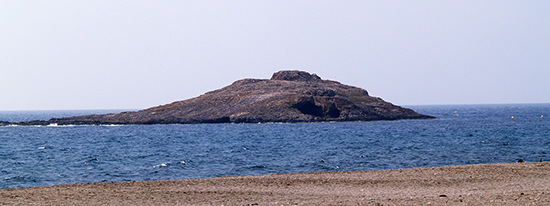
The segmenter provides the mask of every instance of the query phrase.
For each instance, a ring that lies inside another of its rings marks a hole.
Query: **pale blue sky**
[[[244,78],[270,78],[273,73],[280,70],[304,70],[324,78],[367,89],[371,95],[399,105],[522,103],[550,103],[550,1],[306,1],[99,1],[42,1],[2,0],[0,4],[0,110],[103,109],[141,109],[194,97]]]

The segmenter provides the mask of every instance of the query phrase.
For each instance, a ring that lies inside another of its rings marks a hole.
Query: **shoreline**
[[[387,205],[443,204],[480,205],[550,205],[550,162],[525,162],[523,163],[508,163],[464,165],[387,170],[347,171],[277,174],[249,176],[236,176],[196,179],[124,182],[90,183],[9,189],[0,189],[0,205],[8,204],[37,205],[374,205],[378,204]]]

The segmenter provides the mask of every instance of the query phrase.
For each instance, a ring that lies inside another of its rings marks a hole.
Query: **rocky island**
[[[430,119],[435,117],[419,114],[412,110],[394,105],[379,98],[370,96],[366,90],[330,80],[323,80],[319,76],[302,71],[280,71],[273,74],[271,79],[247,79],[239,80],[226,87],[206,93],[198,97],[133,112],[125,112],[113,114],[91,115],[60,118],[55,118],[45,121],[31,121],[8,124],[27,125],[86,125],[109,124],[183,124],[206,123],[249,123],[272,122],[310,122],[333,121],[365,121],[411,119]]]

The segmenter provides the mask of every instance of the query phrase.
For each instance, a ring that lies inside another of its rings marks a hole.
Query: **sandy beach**
[[[0,190],[0,204],[5,205],[399,205],[550,205],[550,162],[535,162],[533,163],[514,163],[467,165],[389,170],[336,172],[326,172],[225,177],[198,179],[133,182],[91,183],[30,188],[6,189]]]

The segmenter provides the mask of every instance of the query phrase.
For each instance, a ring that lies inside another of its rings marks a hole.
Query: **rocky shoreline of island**
[[[369,96],[368,92],[364,89],[344,84],[331,80],[324,80],[315,74],[302,71],[286,70],[274,73],[270,79],[243,79],[217,90],[208,92],[198,97],[137,111],[97,115],[90,115],[19,122],[0,122],[1,126],[14,125],[85,125],[134,124],[187,124],[210,123],[247,123],[280,122],[293,123],[297,122],[352,121],[367,121],[413,119],[433,119],[434,117],[417,113],[410,109],[401,107],[385,101],[381,98]]]

